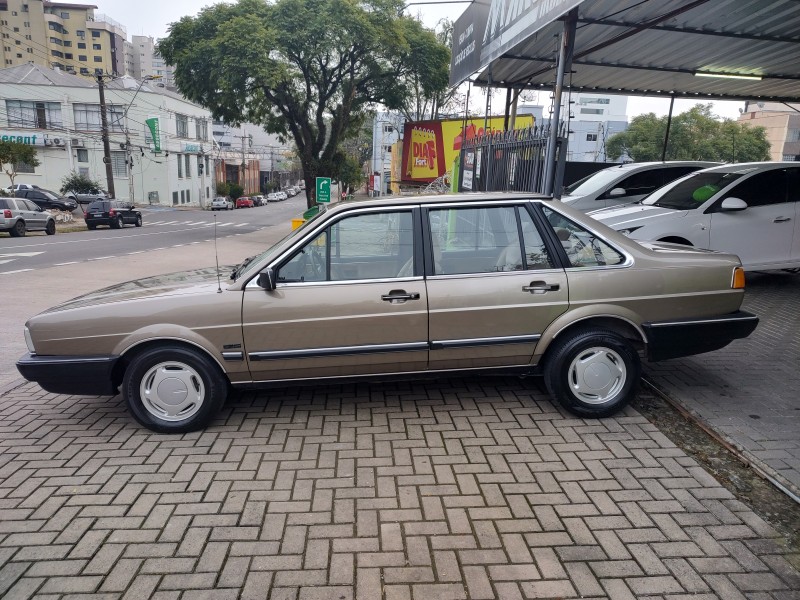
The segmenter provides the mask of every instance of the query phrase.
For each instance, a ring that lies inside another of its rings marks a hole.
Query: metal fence
[[[545,188],[545,168],[546,151],[551,135],[550,125],[541,125],[528,128],[496,133],[475,137],[463,142],[460,154],[458,187],[459,191],[522,191],[542,193]],[[566,126],[562,122],[557,138],[555,181],[560,182],[563,178],[563,170],[565,162],[567,145],[567,135]]]

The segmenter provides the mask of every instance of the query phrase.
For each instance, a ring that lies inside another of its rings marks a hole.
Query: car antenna
[[[217,293],[222,293],[220,277],[219,266],[218,254],[217,247],[217,216],[218,215],[214,214],[214,244],[215,254],[216,268],[216,272],[218,283],[218,288]]]

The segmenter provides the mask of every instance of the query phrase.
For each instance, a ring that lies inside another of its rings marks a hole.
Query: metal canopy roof
[[[455,22],[451,84],[467,79],[470,67],[477,71],[476,85],[550,90],[554,85],[558,40],[563,28],[562,15],[577,6],[578,14],[572,71],[565,79],[565,86],[577,92],[680,97],[704,99],[800,102],[800,0],[478,0]],[[761,77],[756,79],[707,78],[696,73]]]

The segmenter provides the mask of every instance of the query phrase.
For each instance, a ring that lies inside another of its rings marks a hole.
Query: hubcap
[[[579,400],[589,404],[603,404],[613,400],[624,387],[626,380],[626,366],[621,356],[613,350],[606,347],[593,347],[583,351],[574,358],[569,367],[569,384],[572,391]]]
[[[140,397],[146,410],[159,419],[172,422],[182,421],[195,415],[201,409],[205,396],[205,391],[202,379],[196,370],[184,363],[178,362],[162,362],[150,368],[142,379],[140,386]]]

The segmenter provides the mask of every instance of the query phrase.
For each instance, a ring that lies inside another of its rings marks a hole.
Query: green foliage
[[[244,194],[244,188],[240,185],[236,183],[229,183],[228,185],[229,195],[234,201],[239,198]]]
[[[226,196],[226,197],[230,195],[230,186],[227,182],[221,181],[216,182],[217,196]]]
[[[176,85],[187,98],[210,109],[216,118],[232,124],[251,121],[282,137],[294,139],[307,187],[309,206],[316,204],[313,195],[315,177],[335,174],[335,159],[343,140],[356,133],[365,112],[379,103],[390,109],[401,109],[410,92],[411,82],[418,81],[420,88],[431,93],[445,84],[450,51],[416,20],[402,15],[403,0],[277,0],[273,4],[257,0],[240,0],[234,4],[218,4],[205,8],[195,17],[186,17],[171,25],[169,36],[159,43],[159,52],[175,70]]]
[[[348,188],[351,190],[357,190],[364,182],[364,176],[362,172],[361,165],[357,158],[342,154],[338,164],[338,169],[334,177],[339,180],[344,188]]]
[[[718,119],[712,112],[712,104],[697,104],[691,109],[674,117],[670,127],[670,135],[665,160],[703,160],[725,162],[765,161],[770,159],[769,151],[770,145],[766,137],[766,130],[762,127],[753,127],[728,119]],[[607,155],[614,160],[628,155],[634,162],[657,161],[661,159],[668,117],[657,117],[653,112],[633,118],[627,130],[609,138],[606,145]]]
[[[36,168],[40,164],[35,147],[18,142],[0,141],[0,166],[9,177],[13,187],[19,163],[24,163]]]
[[[97,194],[102,190],[101,183],[86,175],[73,171],[62,178],[62,184],[60,191],[63,193],[70,191],[79,194]]]

